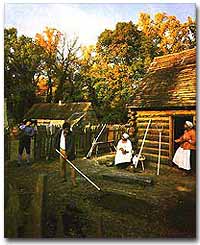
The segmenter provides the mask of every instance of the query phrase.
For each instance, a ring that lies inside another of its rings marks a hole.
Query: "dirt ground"
[[[31,166],[25,166],[17,167],[15,161],[9,161],[5,163],[5,177],[4,182],[6,187],[11,186],[14,188],[19,197],[21,213],[18,220],[17,237],[26,238],[34,238],[32,222],[34,216],[32,208],[32,204],[37,181],[39,175],[44,174],[47,176],[47,190],[46,217],[43,232],[43,237],[48,238],[124,238],[139,239],[160,238],[164,239],[171,238],[189,238],[194,239],[196,236],[196,176],[185,176],[182,171],[171,166],[161,165],[160,171],[160,175],[156,175],[156,167],[146,163],[144,173],[140,168],[129,170],[120,170],[115,167],[107,167],[108,163],[112,162],[114,155],[107,155],[96,158],[88,159],[76,159],[76,166],[96,184],[102,189],[99,191],[81,176],[77,174],[77,186],[73,187],[69,177],[67,182],[62,183],[59,174],[59,159],[47,162],[33,162]],[[121,174],[127,176],[126,181],[118,177]],[[8,197],[7,189],[5,188],[5,201]],[[109,175],[117,177],[109,179]],[[143,179],[151,180],[143,183]],[[134,178],[141,180],[134,182]],[[8,238],[13,236],[6,235]],[[8,218],[5,214],[5,220]]]

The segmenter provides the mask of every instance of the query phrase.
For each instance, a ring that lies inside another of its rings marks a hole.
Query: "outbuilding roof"
[[[81,117],[85,115],[85,113],[92,112],[94,116],[95,115],[94,111],[92,107],[91,102],[76,102],[72,103],[64,103],[60,105],[61,104],[53,103],[38,103],[33,105],[26,115],[26,118],[39,119],[66,120],[71,118],[74,120],[78,118],[76,117]]]

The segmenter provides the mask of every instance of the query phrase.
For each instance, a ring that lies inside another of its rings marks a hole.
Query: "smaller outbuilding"
[[[98,120],[95,111],[92,106],[92,102],[74,102],[64,103],[58,102],[60,103],[38,103],[33,105],[30,109],[26,115],[26,118],[30,118],[36,120],[37,120],[38,125],[44,125],[46,126],[50,124],[60,127],[66,120],[69,121],[72,126],[77,125],[82,126],[80,127],[90,124],[97,124]]]

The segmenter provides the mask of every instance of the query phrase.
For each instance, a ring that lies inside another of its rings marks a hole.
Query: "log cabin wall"
[[[135,92],[135,97],[132,103],[127,106],[129,113],[129,124],[136,128],[134,137],[137,139],[137,151],[139,151],[146,128],[150,118],[152,121],[147,136],[142,153],[145,155],[147,160],[153,163],[157,163],[158,159],[159,135],[159,129],[163,129],[162,133],[161,158],[161,163],[169,163],[172,159],[177,146],[174,142],[175,137],[183,133],[178,129],[183,128],[184,120],[192,120],[195,125],[196,123],[196,50],[194,47],[193,49],[185,50],[179,53],[175,53],[159,57],[155,57],[149,68],[145,77],[141,80],[137,90]]]
[[[139,151],[149,120],[151,119],[151,123],[147,134],[142,153],[146,157],[146,161],[155,164],[158,162],[158,158],[159,136],[159,130],[163,129],[162,130],[161,147],[161,164],[169,164],[172,159],[174,154],[173,150],[174,144],[174,118],[177,116],[189,116],[193,117],[193,123],[196,119],[196,110],[178,110],[148,111],[136,111],[133,109],[129,108],[129,124],[135,124],[137,129],[136,132],[137,132],[138,150]]]

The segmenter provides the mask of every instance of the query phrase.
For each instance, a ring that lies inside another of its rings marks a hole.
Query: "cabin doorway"
[[[180,137],[184,132],[184,127],[185,121],[189,121],[193,122],[193,116],[187,115],[188,116],[184,115],[182,116],[178,115],[180,116],[175,116],[173,122],[174,120],[174,127],[173,148],[173,155],[179,146],[179,144],[174,142],[174,140]]]

